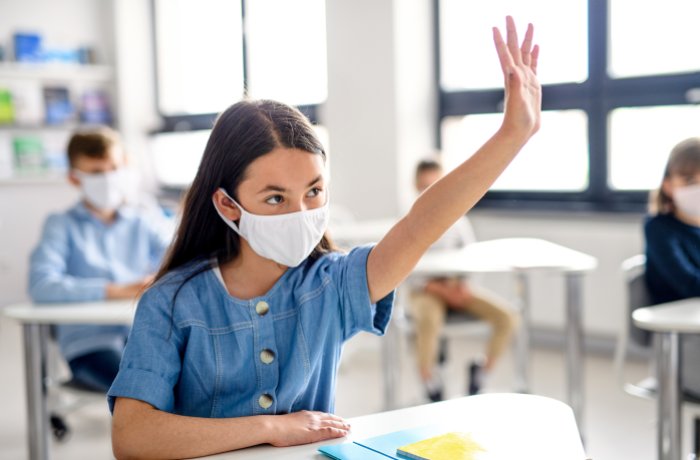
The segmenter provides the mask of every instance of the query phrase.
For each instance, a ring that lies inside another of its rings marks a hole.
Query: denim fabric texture
[[[383,335],[389,322],[394,296],[393,292],[374,305],[370,301],[367,281],[366,262],[372,246],[363,246],[347,254],[331,253],[289,269],[265,295],[247,300],[232,298],[214,272],[211,261],[200,261],[169,273],[145,293],[139,303],[119,372],[108,394],[111,411],[116,397],[126,397],[144,401],[161,410],[182,415],[214,418],[289,413],[305,409],[333,412],[337,370],[344,342],[360,331]],[[189,274],[205,270],[183,283]],[[181,284],[181,288],[173,304],[173,295]]]

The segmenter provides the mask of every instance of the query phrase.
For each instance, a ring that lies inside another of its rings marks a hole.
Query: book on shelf
[[[75,109],[71,101],[68,88],[61,86],[54,86],[50,87],[44,87],[43,90],[45,113],[45,122],[50,125],[59,124],[64,124],[69,123],[75,120]]]
[[[8,86],[12,95],[12,101],[14,113],[14,123],[20,126],[34,126],[41,125],[45,120],[44,102],[42,88],[38,81],[16,81]]]
[[[0,124],[8,124],[14,122],[14,109],[12,95],[11,91],[7,88],[4,87],[0,87]]]
[[[108,125],[112,123],[112,113],[108,95],[106,91],[102,89],[87,89],[82,93],[81,97],[80,116],[81,122],[91,124],[101,124]]]

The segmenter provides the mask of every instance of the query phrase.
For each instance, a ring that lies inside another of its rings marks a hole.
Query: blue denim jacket
[[[228,293],[208,262],[198,262],[172,272],[147,291],[140,300],[119,372],[108,394],[111,411],[116,397],[126,397],[144,401],[161,410],[181,415],[216,418],[289,413],[301,410],[333,411],[337,371],[343,343],[361,330],[383,335],[389,321],[393,300],[393,292],[374,305],[370,301],[367,281],[366,264],[371,246],[355,248],[348,254],[332,253],[289,269],[265,295],[247,300],[236,299]],[[173,305],[173,293],[183,284]],[[202,270],[199,274],[181,284],[188,276]]]
[[[29,293],[33,301],[39,303],[83,302],[105,299],[105,288],[108,283],[128,283],[135,282],[156,271],[172,236],[172,225],[163,216],[147,213],[137,208],[123,207],[118,211],[116,220],[110,224],[106,224],[93,215],[81,202],[65,212],[50,215],[45,222],[40,242],[31,254],[29,280]],[[65,325],[56,327],[57,337],[64,357],[69,360],[96,351],[107,349],[122,350],[129,327],[106,325]]]

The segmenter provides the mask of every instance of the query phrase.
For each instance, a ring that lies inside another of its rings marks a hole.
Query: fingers
[[[523,66],[530,67],[533,72],[536,73],[538,57],[539,57],[539,46],[533,44],[534,28],[532,24],[528,24],[524,39],[519,48],[518,43],[518,37],[514,19],[510,16],[506,16],[506,39],[505,42],[498,28],[493,27],[493,37],[502,70],[507,80],[514,75],[513,68]]]
[[[344,421],[340,420],[332,420],[328,419],[330,420],[323,420],[321,423],[321,428],[332,428],[340,430],[348,431],[351,428],[349,424]]]
[[[507,35],[506,40],[508,49],[512,58],[516,65],[522,64],[522,59],[518,43],[518,37],[516,28],[514,20],[511,16],[506,16],[506,29]]]
[[[531,50],[532,46],[533,36],[534,29],[532,24],[528,24],[526,32],[525,37],[521,46],[520,51],[523,63],[527,66],[531,66]]]
[[[493,37],[498,56],[503,73],[506,75],[510,74],[514,65],[512,57],[506,45],[498,28],[493,26]]]
[[[537,74],[537,66],[539,55],[539,53],[540,49],[538,45],[535,45],[532,51],[531,56],[531,62],[530,66],[534,74]]]

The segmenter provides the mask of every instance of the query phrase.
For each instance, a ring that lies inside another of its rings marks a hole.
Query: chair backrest
[[[623,261],[622,268],[625,276],[627,289],[627,299],[626,320],[628,336],[631,342],[638,346],[647,347],[651,346],[651,333],[635,326],[632,320],[632,314],[634,310],[651,305],[651,300],[645,279],[646,256],[642,255],[637,255]]]

